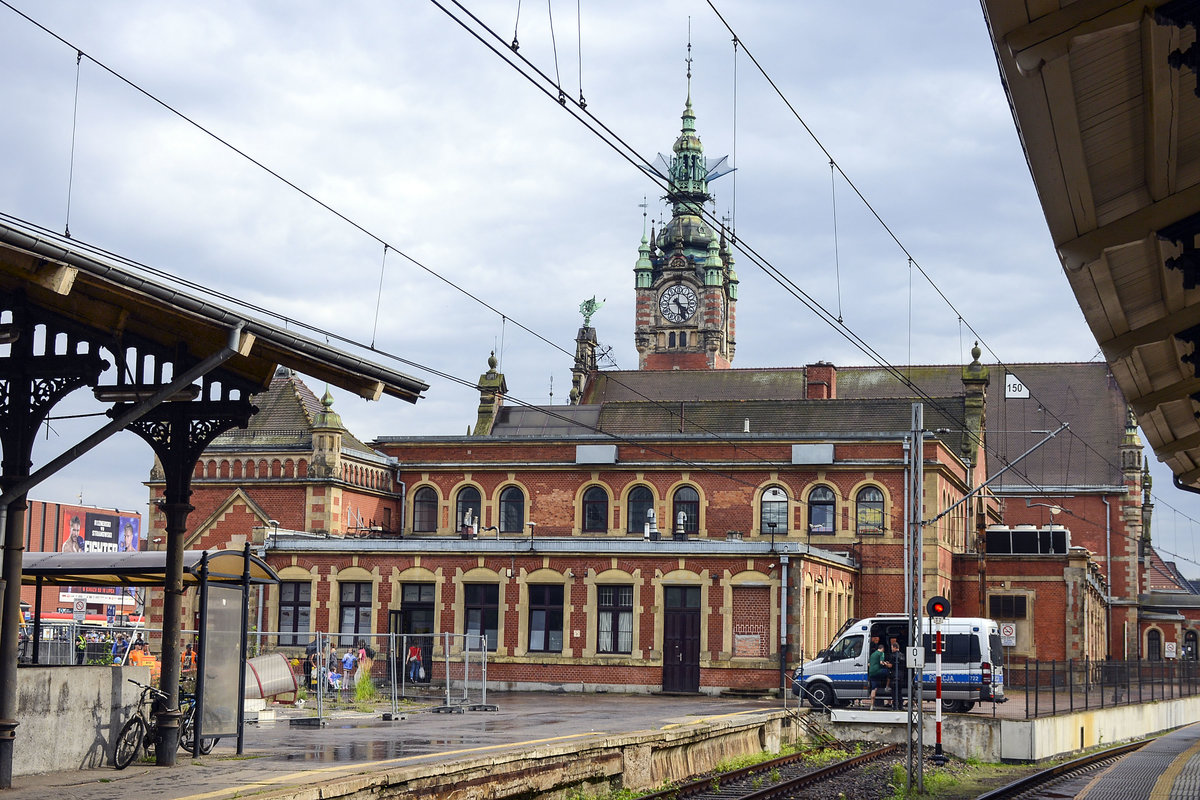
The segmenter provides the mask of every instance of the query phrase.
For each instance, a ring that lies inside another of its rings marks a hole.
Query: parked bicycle
[[[158,739],[157,720],[154,705],[167,703],[168,696],[155,687],[141,683],[132,679],[127,680],[141,688],[141,694],[133,716],[122,727],[115,744],[113,759],[116,769],[120,770],[126,768],[143,754],[152,751]]]
[[[180,735],[179,744],[182,749],[189,753],[193,752],[193,744],[196,727],[196,720],[197,706],[195,693],[180,692],[180,706],[182,713],[180,725]],[[220,737],[201,737],[199,751],[203,754],[209,754]]]

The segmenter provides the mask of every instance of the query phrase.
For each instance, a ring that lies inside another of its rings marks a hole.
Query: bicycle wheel
[[[200,741],[200,752],[203,754],[207,754],[211,753],[219,737],[213,738],[202,738]]]
[[[190,753],[192,750],[194,731],[194,706],[188,708],[183,717],[180,724],[179,747],[183,750]]]
[[[139,755],[143,751],[147,733],[147,722],[139,715],[135,715],[128,720],[122,728],[118,736],[114,750],[113,761],[116,769],[121,770],[130,765]]]

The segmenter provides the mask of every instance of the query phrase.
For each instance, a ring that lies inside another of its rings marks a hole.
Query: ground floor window
[[[529,642],[528,651],[533,652],[561,652],[563,643],[563,607],[564,587],[560,584],[533,584],[528,587],[529,597]]]
[[[469,636],[480,636],[486,638],[486,647],[488,651],[496,651],[498,639],[499,586],[495,584],[465,584],[464,591],[465,632]],[[470,647],[475,647],[473,642]]]
[[[632,652],[633,610],[633,586],[598,586],[597,592],[598,635],[597,648],[599,653],[611,653],[628,654]]]
[[[296,582],[286,581],[280,584],[280,596],[278,629],[280,633],[279,645],[296,645],[307,644],[310,628],[311,582],[305,581]]]
[[[356,645],[359,639],[368,636],[372,633],[372,584],[368,582],[348,582],[340,584],[340,620],[339,631],[341,635],[340,646],[352,647]]]

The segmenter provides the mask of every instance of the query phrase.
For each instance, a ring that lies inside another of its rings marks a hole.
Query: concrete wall
[[[1200,697],[1189,698],[1086,711],[1033,720],[1002,720],[1001,755],[1002,760],[1037,761],[1093,747],[1131,740],[1193,723],[1200,718]]]
[[[14,748],[13,775],[21,775],[60,770],[95,768],[111,763],[113,741],[138,700],[140,689],[127,681],[128,677],[149,684],[149,667],[73,666],[23,667],[18,669],[17,727]]]

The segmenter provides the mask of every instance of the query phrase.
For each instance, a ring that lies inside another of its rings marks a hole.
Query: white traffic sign
[[[1002,646],[1009,647],[1016,647],[1016,624],[1011,622],[1000,623],[999,627]]]
[[[73,601],[73,616],[74,620],[79,621],[85,620],[87,612],[87,601],[82,598],[78,598]]]

